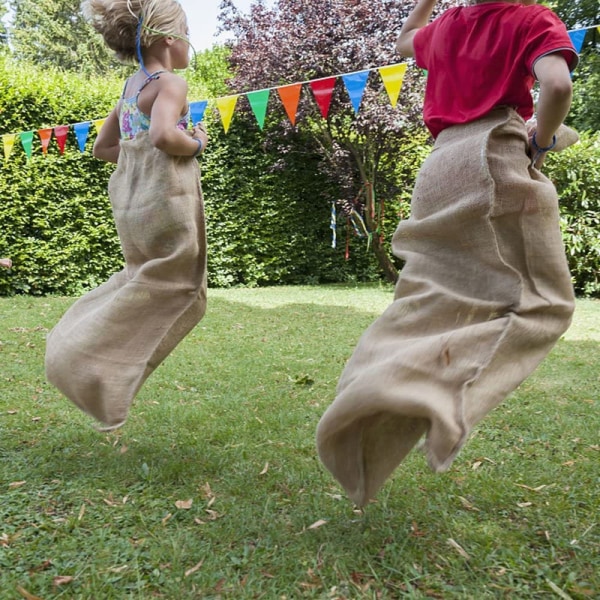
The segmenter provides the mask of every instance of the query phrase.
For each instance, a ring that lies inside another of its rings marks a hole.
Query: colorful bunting
[[[407,67],[407,63],[403,63],[399,64],[381,67],[378,69],[392,106],[394,109],[396,107],[399,95],[403,82],[404,77]]]
[[[239,95],[232,95],[234,96],[229,96],[218,98],[216,100],[217,107],[221,116],[222,122],[224,129],[225,133],[227,133],[229,129],[232,119],[235,108]]]
[[[332,202],[331,207],[330,228],[332,231],[332,242],[331,246],[334,250],[337,245],[337,216],[336,211],[335,202]]]
[[[301,82],[283,86],[277,88],[277,91],[288,117],[292,125],[295,126],[298,106],[302,87]]]
[[[225,133],[229,130],[239,95],[245,95],[261,129],[263,129],[271,90],[276,90],[291,124],[296,125],[298,107],[303,85],[309,84],[322,117],[327,119],[335,87],[338,78],[342,79],[356,115],[359,111],[371,70],[377,70],[382,80],[392,107],[396,108],[407,68],[407,63],[399,63],[381,67],[270,88],[217,98],[215,102],[221,118]],[[94,125],[97,135],[107,120],[103,118],[69,125],[63,125],[36,130],[41,142],[42,152],[46,156],[53,133],[56,139],[60,154],[64,154],[69,131],[73,128],[80,152],[84,152],[90,132],[91,125]],[[32,157],[33,147],[34,131],[6,134],[2,136],[4,155],[6,161],[12,153],[17,139],[20,140],[28,159]],[[203,120],[208,104],[208,99],[189,103],[192,124],[197,124]],[[600,26],[595,25],[590,27],[568,31],[575,51],[580,52],[588,29],[597,29],[600,33]]]
[[[106,118],[102,119],[100,119],[93,121],[95,128],[96,134],[99,134],[102,127],[105,123],[106,122]]]
[[[21,143],[25,151],[27,158],[31,158],[32,154],[32,144],[34,135],[34,131],[29,131],[21,133]]]
[[[61,156],[64,153],[69,129],[69,125],[61,125],[63,126],[58,126],[54,128],[54,133]]]
[[[83,153],[85,151],[85,147],[88,137],[91,124],[89,121],[74,124],[74,129],[80,151]]]
[[[309,84],[314,95],[322,116],[325,120],[327,118],[334,89],[337,78],[335,77],[326,78],[310,81]]]
[[[3,141],[5,160],[8,159],[13,149],[16,140],[17,134],[7,134],[3,136]]]
[[[189,104],[192,124],[195,125],[199,123],[203,120],[205,111],[208,105],[208,101],[204,100],[203,101],[193,102]]]
[[[578,29],[580,30],[569,31],[568,33],[572,43],[577,53],[581,51],[586,34],[587,30],[585,29]]]
[[[343,75],[342,78],[354,109],[355,114],[358,114],[360,106],[370,72],[369,70]]]
[[[266,117],[267,106],[270,94],[270,89],[265,89],[247,93],[246,96],[250,104],[252,110],[256,118],[260,128],[262,130],[264,126],[265,117]]]
[[[48,147],[52,137],[53,129],[51,128],[46,128],[44,129],[39,129],[38,132],[41,141],[42,151],[44,156],[47,155]]]

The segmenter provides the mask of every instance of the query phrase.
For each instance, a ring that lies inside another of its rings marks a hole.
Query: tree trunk
[[[372,204],[372,196],[368,193],[365,211],[365,221],[368,229],[373,237],[371,238],[372,250],[376,257],[380,267],[388,281],[394,284],[398,277],[398,271],[387,252],[383,246],[380,235],[376,230],[378,225],[373,221],[371,208]]]

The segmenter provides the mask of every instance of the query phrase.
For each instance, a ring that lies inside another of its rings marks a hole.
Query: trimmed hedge
[[[330,203],[339,197],[339,189],[321,173],[318,154],[305,127],[293,132],[292,150],[269,146],[253,117],[237,111],[228,134],[224,134],[219,116],[209,111],[206,117],[211,140],[202,162],[209,249],[209,282],[211,286],[298,284],[376,280],[381,277],[374,257],[368,250],[366,241],[355,236],[342,218],[338,219],[338,248],[331,248]],[[77,295],[102,282],[123,265],[107,193],[107,181],[114,167],[91,158],[92,133],[84,153],[80,153],[71,131],[65,155],[60,155],[54,141],[45,157],[37,141],[30,160],[18,142],[9,158],[0,165],[0,255],[12,257],[14,264],[12,271],[0,270],[0,296],[18,293]],[[0,55],[0,112],[5,134],[99,118],[107,114],[121,92],[121,80],[88,80],[73,74],[35,70]],[[598,238],[600,191],[600,135],[585,134],[578,145],[548,159],[546,170],[561,194],[562,226],[577,293],[600,297],[600,249]],[[407,141],[405,149],[397,158],[397,199],[386,204],[382,231],[388,244],[398,219],[407,217],[410,194],[416,173],[428,150],[425,133]],[[274,115],[265,128],[280,128],[284,115]],[[344,257],[347,238],[350,244],[349,260]]]

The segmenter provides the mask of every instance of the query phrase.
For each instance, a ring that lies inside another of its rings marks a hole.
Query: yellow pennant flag
[[[405,62],[400,64],[392,65],[381,67],[378,69],[389,97],[392,107],[396,107],[399,95],[403,82],[404,75],[408,66]]]
[[[99,134],[102,127],[106,121],[106,118],[102,118],[104,119],[100,119],[96,120],[93,122],[95,126],[96,134]]]
[[[17,135],[18,134],[7,134],[3,136],[3,142],[5,159],[8,159],[13,150]]]
[[[231,123],[233,115],[239,95],[232,95],[234,96],[229,96],[218,98],[216,100],[217,107],[221,116],[222,122],[224,129],[225,133],[227,133]]]

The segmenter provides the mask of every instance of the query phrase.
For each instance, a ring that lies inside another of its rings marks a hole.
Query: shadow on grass
[[[482,590],[481,571],[511,594],[525,598],[544,587],[545,568],[555,573],[558,581],[597,581],[596,564],[588,558],[598,538],[593,530],[581,543],[581,555],[571,542],[593,523],[598,510],[597,447],[599,382],[597,342],[562,340],[534,375],[483,422],[446,475],[431,474],[419,453],[411,454],[364,513],[357,513],[318,461],[314,443],[316,423],[334,396],[336,381],[360,334],[378,314],[372,311],[294,302],[267,309],[217,298],[210,302],[208,315],[146,383],[132,409],[128,424],[116,434],[94,432],[88,419],[43,381],[43,338],[57,312],[50,299],[43,311],[33,302],[20,326],[0,328],[2,439],[0,445],[2,482],[24,484],[8,488],[4,510],[5,526],[23,534],[22,518],[54,533],[31,553],[51,552],[51,544],[65,544],[64,553],[77,565],[79,560],[70,545],[85,550],[85,542],[71,540],[80,528],[99,527],[107,549],[115,540],[151,538],[155,546],[148,564],[169,564],[173,575],[160,584],[144,573],[145,591],[172,597],[195,597],[191,584],[217,595],[221,578],[232,581],[231,598],[283,592],[301,597],[321,597],[341,582],[354,593],[366,586],[398,598],[428,586],[435,598]],[[35,559],[17,542],[5,552],[25,572]],[[202,557],[211,573],[182,581],[181,572],[190,566],[191,557]],[[118,560],[109,554],[90,559],[101,573]],[[134,544],[120,561],[137,556]],[[244,576],[261,582],[239,587]],[[177,503],[193,500],[189,509]]]

